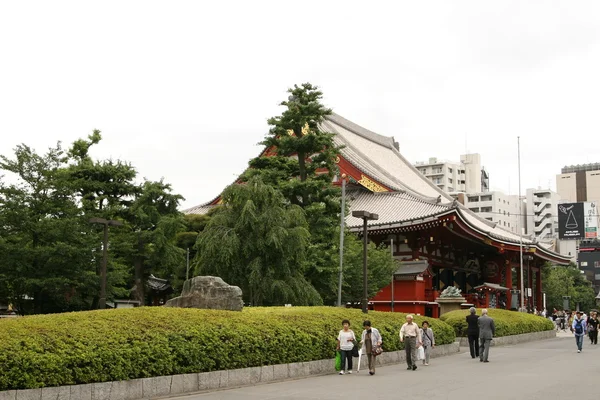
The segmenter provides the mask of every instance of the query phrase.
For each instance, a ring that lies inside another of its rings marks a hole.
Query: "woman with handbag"
[[[362,333],[361,342],[362,346],[361,350],[362,354],[366,354],[368,360],[369,374],[374,375],[375,374],[376,356],[382,353],[382,338],[379,332],[376,328],[372,328],[371,323],[368,319],[362,323],[364,328]]]
[[[422,339],[422,346],[424,349],[423,365],[428,366],[431,352],[431,349],[435,347],[435,341],[433,331],[429,326],[428,320],[422,323],[421,335]]]

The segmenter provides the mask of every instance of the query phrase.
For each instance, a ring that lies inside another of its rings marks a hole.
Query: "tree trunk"
[[[136,288],[135,299],[140,302],[140,306],[145,306],[144,295],[144,279],[143,256],[143,252],[144,244],[142,239],[140,235],[138,235],[137,253],[134,264],[135,270],[135,282]]]

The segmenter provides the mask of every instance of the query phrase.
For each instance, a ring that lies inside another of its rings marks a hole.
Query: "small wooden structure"
[[[439,295],[430,289],[432,284],[432,274],[429,268],[429,263],[425,260],[403,261],[399,268],[395,271],[393,283],[385,287],[370,300],[373,310],[380,311],[389,311],[409,313],[413,313],[435,318],[439,318],[439,304],[433,300]]]

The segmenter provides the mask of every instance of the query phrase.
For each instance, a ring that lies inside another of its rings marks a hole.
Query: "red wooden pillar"
[[[524,307],[524,304],[521,304],[521,298],[523,298],[525,302],[526,300],[525,293],[520,293],[521,289],[521,269],[520,264],[516,264],[517,280],[517,289],[519,292],[518,302],[519,308]],[[523,290],[525,290],[525,287],[523,287]]]

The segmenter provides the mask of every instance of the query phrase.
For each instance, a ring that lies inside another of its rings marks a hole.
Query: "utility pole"
[[[395,274],[395,270],[392,274],[391,289],[391,312],[394,312],[395,298],[394,299]],[[394,257],[394,241],[392,237],[391,239],[391,252],[392,260]]]
[[[342,306],[342,293],[343,271],[344,240],[345,230],[345,200],[346,178],[346,174],[341,174],[342,182],[341,208],[340,237],[339,262],[338,291],[337,306],[340,307]]]
[[[519,233],[519,241],[520,263],[520,311],[522,311],[524,307],[524,284],[523,263],[522,224],[523,213],[522,212],[521,186],[520,146],[520,137],[518,137],[518,171],[519,191],[518,195],[519,207],[519,217],[518,221]]]
[[[363,219],[363,291],[362,310],[364,314],[368,313],[368,289],[367,266],[368,237],[368,232],[367,225],[369,220],[378,220],[378,214],[371,213],[366,211],[353,211],[352,214],[355,218],[359,218]]]
[[[100,297],[99,295],[98,309],[106,309],[106,295],[107,275],[108,253],[108,236],[109,226],[121,226],[124,224],[120,221],[114,220],[109,220],[101,218],[92,218],[88,221],[91,223],[103,224],[103,256],[101,268]]]

